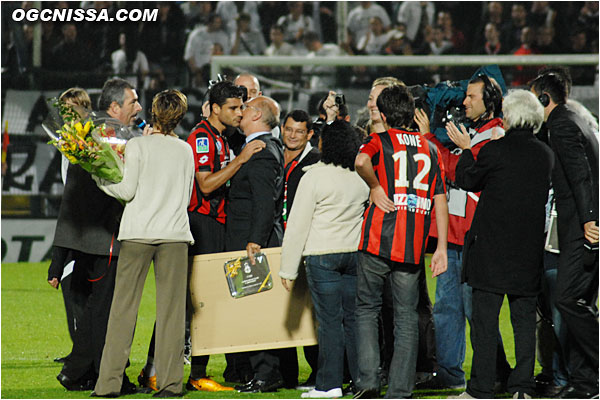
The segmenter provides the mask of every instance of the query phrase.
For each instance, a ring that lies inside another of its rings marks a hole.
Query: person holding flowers
[[[129,139],[125,149],[125,165],[122,182],[114,183],[97,177],[93,177],[102,191],[126,203],[117,238],[121,243],[113,303],[111,309],[99,377],[93,395],[100,396],[118,396],[133,338],[138,310],[147,273],[153,260],[157,291],[156,339],[155,362],[158,390],[155,397],[173,397],[182,394],[184,333],[185,329],[185,298],[186,294],[188,245],[194,243],[189,224],[187,209],[194,185],[194,160],[192,150],[187,143],[179,139],[173,131],[187,111],[187,97],[177,90],[165,90],[155,96],[152,105],[153,128],[150,135]]]
[[[77,322],[77,328],[74,332],[72,350],[56,379],[69,391],[91,390],[95,385],[98,375],[112,300],[120,246],[117,237],[123,206],[120,202],[102,192],[85,169],[79,164],[71,164],[68,169],[66,181],[58,217],[53,246],[72,250],[74,262],[70,288],[73,298],[73,317]],[[122,125],[129,125],[141,110],[135,88],[122,79],[117,78],[109,80],[105,83],[99,101],[100,113]],[[135,386],[125,377],[121,389],[122,394],[135,393]],[[76,121],[73,126],[79,137],[78,125]],[[80,131],[82,135],[86,126],[82,124]]]

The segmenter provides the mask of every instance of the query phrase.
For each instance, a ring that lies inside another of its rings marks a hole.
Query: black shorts
[[[195,241],[194,245],[189,247],[188,252],[189,256],[204,254],[216,253],[225,251],[225,225],[220,223],[213,218],[209,216],[195,212],[188,212],[190,226],[191,232]]]

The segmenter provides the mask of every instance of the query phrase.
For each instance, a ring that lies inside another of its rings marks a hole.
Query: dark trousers
[[[598,251],[590,251],[584,247],[583,233],[580,227],[569,224],[563,224],[559,216],[559,234],[560,252],[556,289],[556,307],[560,311],[562,319],[568,330],[566,342],[570,344],[566,354],[569,373],[569,383],[584,391],[598,391],[598,337],[599,325],[597,317],[598,313],[596,302],[598,287]]]
[[[473,351],[471,378],[467,385],[467,393],[477,398],[494,398],[493,390],[496,376],[497,340],[499,325],[499,314],[505,294],[494,293],[473,288],[472,301],[472,329],[471,336]],[[508,379],[508,391],[512,393],[518,392],[532,394],[535,390],[534,376],[535,354],[536,304],[536,296],[524,296],[508,295],[512,327],[514,335],[516,364]]]
[[[436,356],[435,328],[433,318],[433,307],[429,297],[426,276],[427,271],[424,263],[421,268],[421,272],[419,276],[419,299],[417,307],[417,311],[419,316],[418,326],[419,332],[419,338],[417,362],[417,372],[435,372],[438,368]],[[393,354],[394,333],[393,330],[393,305],[390,280],[387,280],[384,293],[384,302],[382,308],[382,318],[383,342],[381,348],[382,367],[387,375]]]
[[[118,257],[112,257],[109,265],[109,256],[99,256],[78,252],[74,252],[75,263],[71,278],[70,291],[72,299],[72,309],[75,326],[73,338],[73,346],[70,357],[66,361],[61,372],[74,381],[84,377],[91,377],[96,378],[99,372],[101,359],[115,284]]]

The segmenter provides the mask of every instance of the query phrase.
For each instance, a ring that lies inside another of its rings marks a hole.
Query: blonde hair
[[[395,85],[405,85],[404,82],[394,77],[382,77],[375,79],[375,80],[372,85],[372,87],[378,86],[382,85],[387,87]]]
[[[168,89],[160,92],[154,96],[152,103],[152,114],[153,122],[156,127],[156,129],[165,135],[172,134],[173,131],[186,114],[188,108],[187,97],[180,91],[172,89]]]
[[[59,97],[59,102],[66,106],[69,110],[77,114],[71,117],[77,119],[86,117],[88,113],[91,109],[91,100],[89,94],[83,89],[78,87],[74,87],[68,89],[62,93]],[[65,114],[62,116],[66,118]]]

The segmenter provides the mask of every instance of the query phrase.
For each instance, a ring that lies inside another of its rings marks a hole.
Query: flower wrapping
[[[61,103],[56,101],[55,106],[58,110],[59,118],[52,114],[42,125],[45,131],[52,138],[48,143],[54,146],[68,159],[70,163],[79,165],[91,174],[105,180],[116,183],[120,182],[123,177],[125,147],[128,139],[139,135],[116,119],[103,117],[99,117],[93,113],[89,113],[85,119],[81,118],[77,112]],[[62,124],[57,121],[62,120]]]

